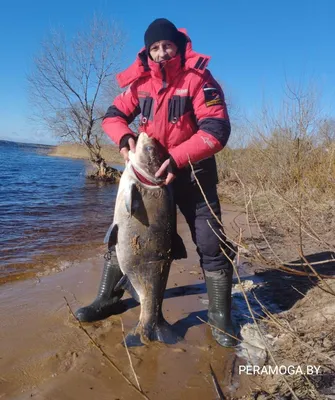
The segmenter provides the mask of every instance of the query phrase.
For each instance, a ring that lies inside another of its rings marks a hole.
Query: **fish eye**
[[[154,147],[149,145],[145,147],[145,150],[149,152],[153,151]]]

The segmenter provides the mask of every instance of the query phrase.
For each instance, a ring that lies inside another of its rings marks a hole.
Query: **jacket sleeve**
[[[223,91],[220,86],[211,75],[209,71],[206,71],[206,75],[202,83],[200,88],[193,99],[193,105],[194,113],[196,117],[198,126],[198,131],[189,139],[169,151],[178,168],[184,168],[188,163],[189,159],[193,163],[209,157],[220,151],[226,144],[230,135],[231,128]]]
[[[130,134],[135,135],[129,127],[128,125],[132,123],[136,116],[140,114],[140,110],[136,87],[136,83],[133,83],[127,90],[116,97],[112,105],[108,109],[103,119],[102,128],[107,135],[119,146],[121,140],[125,135]]]

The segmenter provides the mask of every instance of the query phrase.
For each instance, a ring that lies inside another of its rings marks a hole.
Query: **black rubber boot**
[[[223,269],[221,270],[212,272],[204,271],[205,275],[207,289],[209,302],[208,313],[208,322],[231,335],[236,336],[231,319],[231,307],[232,301],[231,297],[232,285],[232,276],[233,274],[231,269],[227,270]],[[212,328],[212,333],[215,340],[223,347],[235,347],[237,344],[237,340],[217,329]]]
[[[123,275],[117,263],[113,260],[106,259],[105,262],[97,297],[90,305],[81,308],[76,311],[75,315],[78,320],[82,322],[91,322],[107,318],[111,315],[120,313],[125,311],[126,307],[120,300],[124,293],[123,289],[114,290],[117,283],[119,282]]]

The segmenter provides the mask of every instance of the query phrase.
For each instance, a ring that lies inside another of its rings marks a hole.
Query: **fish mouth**
[[[162,186],[165,180],[162,178],[157,178],[154,176],[148,173],[131,161],[131,163],[130,167],[133,173],[139,182],[143,184],[155,187],[158,186]]]

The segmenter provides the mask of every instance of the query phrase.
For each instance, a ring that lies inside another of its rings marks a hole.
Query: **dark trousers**
[[[235,254],[227,246],[233,248],[232,244],[226,241],[223,229],[211,212],[196,182],[186,178],[178,177],[173,183],[173,188],[175,201],[181,212],[184,216],[189,226],[193,241],[196,245],[197,251],[200,257],[200,264],[203,269],[207,271],[217,271],[223,269],[230,270],[232,266],[230,261],[221,250],[220,246],[224,248],[227,255],[233,260]],[[216,216],[221,222],[221,214],[220,205],[215,182],[205,183],[203,182],[202,187],[208,202]],[[226,242],[222,243],[212,229]]]

